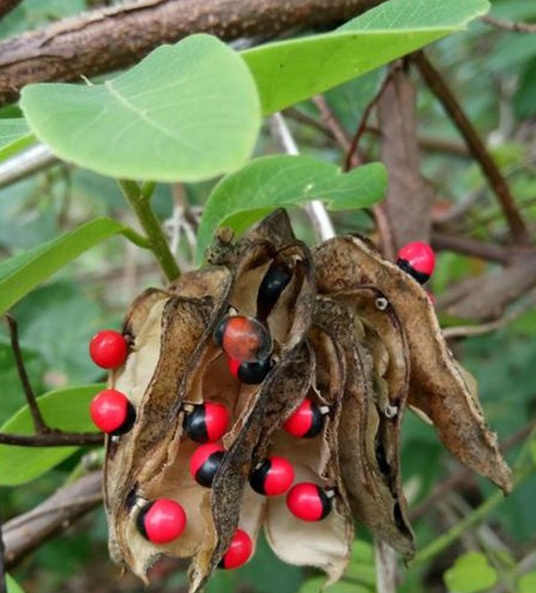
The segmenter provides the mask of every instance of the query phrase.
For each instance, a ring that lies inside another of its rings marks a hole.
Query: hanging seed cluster
[[[245,563],[254,552],[254,543],[261,527],[275,553],[287,563],[319,567],[333,583],[344,573],[357,520],[408,558],[414,554],[414,542],[401,483],[400,464],[400,429],[407,406],[432,423],[445,446],[460,460],[507,491],[511,488],[511,473],[500,455],[495,436],[486,428],[473,379],[457,362],[446,347],[430,299],[418,282],[398,266],[384,259],[371,243],[359,236],[343,236],[324,242],[312,252],[294,236],[285,211],[276,211],[235,244],[222,234],[209,252],[210,268],[186,274],[166,290],[148,289],[132,304],[120,336],[119,357],[100,352],[102,366],[112,366],[108,388],[92,409],[108,436],[104,486],[111,556],[146,581],[148,568],[162,555],[190,559],[190,593],[198,592],[216,567],[233,568]]]

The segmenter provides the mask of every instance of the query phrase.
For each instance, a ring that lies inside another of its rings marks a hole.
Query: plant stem
[[[29,380],[23,360],[18,337],[18,328],[16,320],[11,315],[7,314],[5,316],[9,329],[12,350],[15,360],[17,370],[23,389],[32,418],[35,431],[41,435],[48,434],[50,430],[45,421],[38,406],[35,394]]]
[[[146,249],[151,249],[151,245],[148,239],[142,235],[138,233],[133,229],[129,227],[125,227],[121,232],[121,236],[122,235],[132,243],[141,248]]]
[[[497,490],[477,508],[469,515],[458,523],[443,535],[436,539],[417,554],[411,563],[412,567],[423,564],[436,556],[454,542],[468,529],[478,523],[489,513],[498,506],[505,498],[501,491]],[[514,487],[518,486],[522,482],[534,472],[533,467],[529,467],[518,472],[514,479]]]
[[[151,207],[150,201],[145,195],[136,182],[129,180],[118,180],[121,189],[127,201],[133,209],[140,223],[146,234],[150,249],[154,254],[162,270],[168,281],[172,281],[180,276],[180,270],[171,252],[166,238],[159,221]]]
[[[52,429],[48,429],[48,433],[28,434],[20,434],[0,433],[0,444],[30,447],[53,447],[76,446],[101,445],[104,444],[104,437],[102,433],[84,433],[68,432]]]

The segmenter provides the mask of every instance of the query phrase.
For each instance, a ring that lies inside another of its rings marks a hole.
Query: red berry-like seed
[[[271,456],[264,460],[261,465],[254,470],[250,477],[250,484],[255,491],[266,496],[277,496],[285,493],[290,487],[294,480],[294,469],[291,463],[287,459],[277,456]]]
[[[126,432],[131,426],[132,421],[135,414],[132,405],[124,394],[114,389],[105,389],[96,395],[90,405],[90,415],[93,422],[101,431],[110,434],[121,432]]]
[[[311,438],[317,436],[321,431],[324,425],[324,416],[317,405],[313,403],[311,399],[306,398],[286,421],[283,425],[283,429],[290,434],[299,438]]]
[[[270,357],[254,362],[243,362],[229,358],[228,363],[231,373],[236,379],[245,384],[253,385],[257,385],[263,382],[267,375],[274,366],[274,360]]]
[[[402,247],[397,254],[397,264],[422,284],[432,275],[435,267],[435,255],[430,245],[424,242],[411,242]]]
[[[150,503],[140,511],[138,518],[138,527],[143,536],[151,542],[155,544],[163,544],[168,543],[176,539],[184,532],[187,522],[187,516],[182,506],[173,500],[162,498]]]
[[[219,567],[226,569],[235,569],[246,564],[252,555],[253,549],[253,543],[250,536],[244,531],[238,528],[233,536],[233,537],[230,545],[223,557]]]
[[[218,440],[224,435],[228,428],[230,420],[230,416],[228,410],[223,404],[214,402],[205,402],[205,403],[194,407],[193,411],[186,415],[184,422],[184,428],[189,438],[197,442],[204,443],[211,443]]]
[[[303,482],[297,484],[291,488],[287,495],[287,506],[293,515],[305,521],[319,521],[325,518],[331,510],[332,504],[331,500],[323,489],[314,483]]]
[[[253,318],[249,317],[236,315],[236,316],[225,317],[218,325],[214,333],[214,337],[217,344],[226,353],[229,358],[242,362],[254,362],[266,358],[271,351],[272,347],[272,340],[270,335],[263,325]]]
[[[103,330],[95,335],[91,340],[89,346],[89,350],[90,356],[94,363],[103,368],[108,369],[117,368],[123,365],[126,359],[128,351],[128,347],[125,337],[119,332],[112,330]]]
[[[217,471],[222,462],[225,451],[221,446],[213,443],[208,443],[197,448],[190,459],[190,472],[195,481],[205,487],[210,487]]]

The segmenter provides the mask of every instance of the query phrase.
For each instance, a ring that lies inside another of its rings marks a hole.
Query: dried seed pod
[[[442,441],[449,450],[464,463],[476,471],[486,476],[507,492],[512,488],[511,473],[499,450],[496,437],[487,427],[476,393],[471,388],[449,350],[442,335],[435,313],[424,290],[393,263],[384,259],[370,242],[358,236],[344,236],[325,242],[314,253],[317,287],[320,293],[329,294],[350,290],[363,285],[372,285],[382,292],[393,306],[404,328],[409,348],[411,373],[409,404],[422,410],[433,422]]]

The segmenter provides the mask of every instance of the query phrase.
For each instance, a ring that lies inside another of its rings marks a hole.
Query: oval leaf
[[[199,181],[236,169],[248,159],[254,146],[260,125],[259,103],[254,81],[240,56],[217,39],[207,35],[194,35],[174,45],[165,45],[156,49],[131,70],[101,85],[36,84],[24,87],[20,105],[33,131],[58,157],[102,174],[114,177],[161,181]]]
[[[248,50],[242,53],[255,78],[261,98],[263,113],[271,113],[325,91],[372,70],[441,38],[460,30],[472,19],[486,12],[489,6],[486,0],[453,0],[449,2],[442,0],[391,0],[351,21],[333,33],[275,43]]]
[[[459,557],[451,568],[445,572],[444,577],[445,583],[449,590],[458,593],[477,593],[482,591],[486,591],[496,584],[498,578],[497,571],[489,563],[486,557],[482,554],[478,552],[469,552]]]
[[[50,277],[65,265],[86,251],[110,237],[123,232],[124,227],[115,221],[105,218],[99,218],[59,237],[8,259],[0,263],[0,314],[4,313],[39,284]]]
[[[363,208],[371,206],[383,198],[386,189],[387,179],[385,168],[379,162],[362,166],[347,173],[342,173],[337,166],[307,156],[278,155],[256,158],[239,171],[228,175],[217,184],[208,199],[198,234],[198,261],[202,259],[203,252],[209,242],[216,226],[224,224],[240,233],[273,209],[301,204],[313,200],[321,200],[327,203],[328,208],[335,210]]]
[[[97,392],[103,389],[104,385],[100,384],[75,387],[50,392],[38,398],[39,407],[46,421],[51,427],[74,432],[84,432],[96,430],[89,417],[89,405],[91,400]],[[79,447],[74,446],[66,447],[26,447],[7,445],[0,445],[0,465],[3,469],[0,475],[0,485],[14,486],[30,481],[42,475],[77,451]],[[34,429],[28,406],[25,406],[0,427],[0,432],[18,434],[34,434]]]
[[[34,140],[34,137],[31,133],[26,122],[23,118],[15,118],[11,119],[0,119],[0,161],[4,160],[31,144]]]

